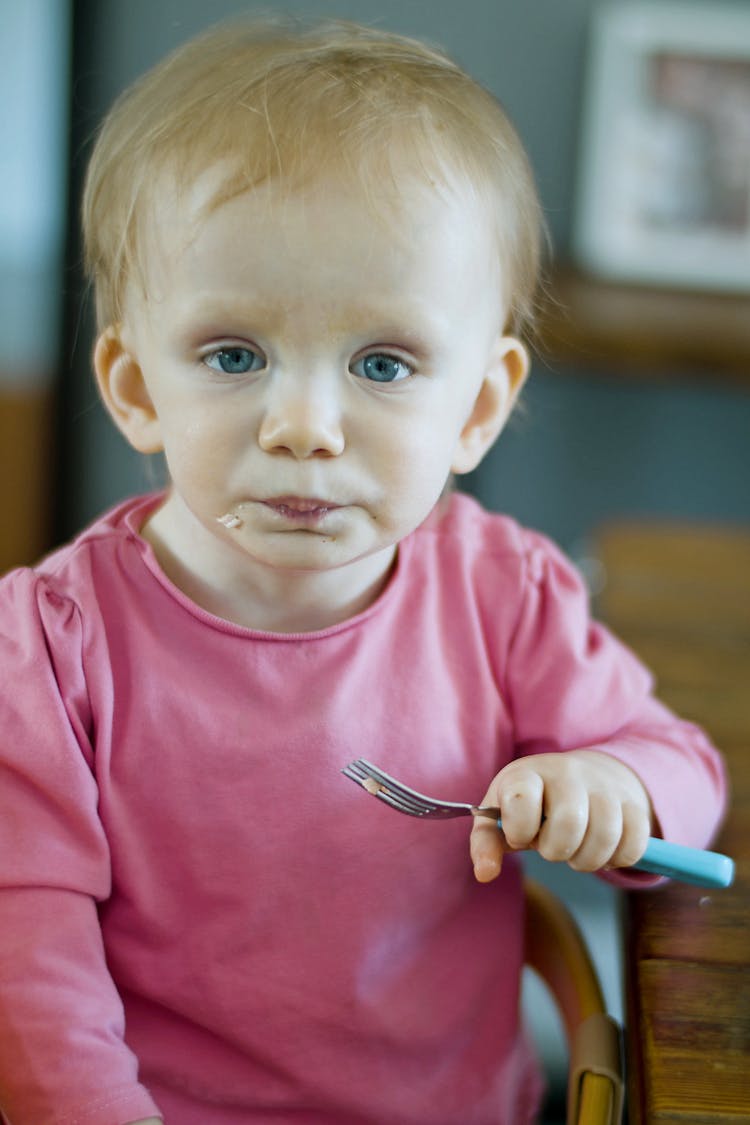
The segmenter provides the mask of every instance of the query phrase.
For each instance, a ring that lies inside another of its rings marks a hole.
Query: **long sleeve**
[[[562,554],[542,536],[527,532],[525,595],[513,636],[506,680],[519,751],[527,754],[595,746],[615,756],[637,772],[649,793],[664,838],[698,847],[707,846],[717,829],[725,808],[727,788],[722,758],[701,729],[680,719],[653,696],[653,678],[630,650],[590,616],[587,592],[580,576]]]
[[[29,572],[17,572],[0,585],[0,965],[0,1105],[13,1125],[114,1125],[159,1113],[147,1092],[137,1084],[137,1061],[123,1041],[123,1007],[107,969],[96,905],[108,896],[111,882],[108,846],[98,815],[92,751],[85,732],[88,722],[86,689],[81,670],[82,630],[75,606],[54,594]]]

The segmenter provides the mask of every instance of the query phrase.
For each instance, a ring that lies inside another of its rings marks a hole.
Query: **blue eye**
[[[229,375],[243,374],[262,369],[265,365],[265,359],[256,352],[248,348],[237,346],[218,349],[203,357],[203,361],[210,369]]]
[[[351,369],[354,374],[373,382],[384,383],[390,383],[402,381],[413,374],[412,368],[404,361],[394,356],[382,353],[371,353],[358,360],[353,364]]]

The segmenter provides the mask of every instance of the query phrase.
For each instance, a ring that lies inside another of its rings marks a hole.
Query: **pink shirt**
[[[519,866],[511,859],[496,884],[478,885],[467,857],[468,822],[426,823],[395,814],[339,774],[346,762],[363,755],[418,789],[450,799],[479,800],[493,775],[515,755],[601,743],[637,770],[649,788],[665,837],[699,846],[707,844],[723,812],[724,780],[720,758],[697,728],[679,721],[650,695],[650,676],[628,651],[588,618],[586,593],[574,570],[546,540],[459,496],[400,546],[396,571],[381,597],[361,615],[325,631],[300,635],[268,635],[229,624],[196,607],[166,579],[138,530],[159,497],[128,501],[33,570],[12,572],[0,585],[0,1103],[15,1125],[119,1125],[160,1111],[169,1125],[424,1125],[516,1123],[533,1120],[540,1078],[518,1028],[522,896]]]

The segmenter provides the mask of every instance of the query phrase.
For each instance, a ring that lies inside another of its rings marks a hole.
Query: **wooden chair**
[[[623,1115],[624,1092],[620,1027],[607,1015],[600,981],[581,931],[568,909],[558,897],[540,883],[527,879],[525,885],[526,916],[525,931],[525,962],[546,984],[561,1015],[569,1050],[567,1109],[567,1125],[619,1125]]]

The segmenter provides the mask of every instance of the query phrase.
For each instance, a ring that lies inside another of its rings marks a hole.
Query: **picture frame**
[[[594,14],[582,127],[582,142],[572,248],[577,264],[588,272],[610,280],[708,290],[750,292],[750,4],[720,2],[693,3],[682,0],[619,0],[601,5]]]

